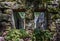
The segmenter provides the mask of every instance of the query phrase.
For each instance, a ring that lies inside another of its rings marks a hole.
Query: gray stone
[[[0,41],[5,41],[4,37],[0,37]]]
[[[22,39],[18,40],[21,41],[25,41]]]

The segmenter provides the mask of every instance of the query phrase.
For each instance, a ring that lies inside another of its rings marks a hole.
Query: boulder
[[[0,37],[0,41],[5,41],[4,37]]]

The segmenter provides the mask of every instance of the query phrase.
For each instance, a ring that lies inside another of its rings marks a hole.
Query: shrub
[[[10,30],[9,30],[7,35],[5,37],[6,41],[19,41],[21,39],[25,40],[31,38],[32,40],[33,41],[49,41],[52,37],[52,33],[48,30],[44,30],[44,31],[39,29],[35,29],[32,35],[27,34],[26,30],[22,29],[17,30],[19,29],[12,29]]]
[[[52,33],[48,30],[44,30],[44,31],[39,29],[35,29],[34,32],[33,38],[34,36],[35,38],[35,40],[38,41],[49,41],[52,37]]]
[[[20,30],[16,29],[11,29],[13,30],[9,30],[7,35],[5,37],[6,41],[19,41],[19,40],[27,37],[28,35],[25,30],[21,29]]]

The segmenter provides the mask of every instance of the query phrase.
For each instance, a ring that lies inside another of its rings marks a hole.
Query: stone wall
[[[4,9],[6,10],[1,11],[3,10],[0,10],[0,30],[2,31],[15,27],[14,23],[13,12],[11,9]]]

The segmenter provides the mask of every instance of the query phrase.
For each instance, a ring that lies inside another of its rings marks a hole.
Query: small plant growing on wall
[[[34,37],[36,38],[33,38],[37,41],[50,41],[51,37],[52,39],[52,34],[49,30],[45,30],[43,31],[39,29],[35,29],[34,32]]]
[[[5,36],[5,40],[8,41],[20,41],[18,40],[23,39],[29,36],[26,32],[25,30],[21,29],[20,30],[16,29],[11,29],[13,30],[9,30],[7,35]]]

